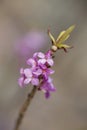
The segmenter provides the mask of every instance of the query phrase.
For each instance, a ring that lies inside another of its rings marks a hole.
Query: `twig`
[[[37,90],[37,87],[35,85],[32,90],[28,95],[27,98],[24,103],[21,109],[20,110],[17,120],[15,126],[14,130],[19,130],[19,126],[21,125],[23,118],[27,109],[30,104],[30,103],[34,96]]]

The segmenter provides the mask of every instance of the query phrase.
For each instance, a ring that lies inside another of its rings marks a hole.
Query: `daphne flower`
[[[42,70],[42,74],[43,78],[47,80],[49,76],[50,75],[54,73],[54,72],[55,71],[50,68],[46,68],[48,67],[42,64],[40,64],[40,66]]]
[[[37,63],[35,59],[34,58],[30,58],[27,60],[27,64],[31,66],[32,68],[36,67]]]
[[[34,54],[34,58],[39,58],[38,63],[39,64],[46,64],[50,66],[53,66],[54,63],[52,58],[51,55],[50,50],[49,52],[45,54],[41,52],[38,52]]]
[[[47,81],[46,81],[42,84],[41,89],[45,94],[45,97],[48,98],[50,97],[50,92],[54,92],[56,90],[52,82],[52,79],[49,77]]]
[[[23,70],[22,68],[20,71],[22,70],[23,72],[19,74],[21,74],[21,78],[19,78],[19,84],[22,88],[25,84],[26,85],[30,83],[32,83],[32,85],[36,85],[36,87],[39,83],[39,79],[33,75],[32,70],[28,68],[27,68]]]
[[[48,33],[53,45],[52,48],[53,51],[56,51],[58,49],[64,49],[64,51],[68,51],[65,49],[71,48],[71,47],[65,44],[63,44],[69,37],[71,32],[72,32],[75,27],[75,25],[70,26],[67,30],[61,32],[58,37],[56,41],[55,39],[52,35],[48,29]]]

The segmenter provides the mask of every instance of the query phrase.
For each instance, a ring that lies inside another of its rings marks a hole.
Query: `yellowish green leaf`
[[[54,38],[50,32],[49,30],[48,32],[49,36],[53,44],[56,45],[56,42]]]
[[[72,26],[68,28],[64,33],[64,31],[60,33],[58,40],[57,39],[56,44],[62,43],[66,40],[67,40],[70,34],[73,30],[75,27],[75,25],[72,25]]]
[[[59,44],[56,46],[60,49],[61,48],[66,48],[64,49],[72,48],[68,45],[64,44]]]
[[[57,42],[65,32],[66,31],[62,31],[59,35],[56,41]]]

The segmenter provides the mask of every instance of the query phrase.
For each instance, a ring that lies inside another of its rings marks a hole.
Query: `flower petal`
[[[48,52],[47,50],[46,57],[47,58],[51,58],[52,56],[52,51],[50,49]]]
[[[20,87],[23,87],[24,85],[24,79],[25,78],[21,77],[18,79],[18,83]]]
[[[31,80],[31,78],[27,78],[24,80],[24,84],[29,84]]]
[[[50,92],[48,91],[46,91],[45,94],[46,99],[48,99],[50,96]]]
[[[24,74],[24,69],[22,67],[20,70],[20,74]]]
[[[46,63],[46,59],[39,59],[38,62],[38,64],[45,64]]]
[[[44,64],[39,63],[39,65],[42,70],[46,70],[47,68],[48,67]]]
[[[30,77],[32,77],[32,73],[31,69],[26,68],[25,70],[24,68],[24,73],[27,78]]]
[[[38,52],[36,52],[35,54],[34,52],[33,58],[35,58],[36,59],[38,55]]]
[[[50,83],[49,90],[53,92],[57,90],[56,89],[52,83]]]
[[[37,77],[38,76],[42,74],[42,69],[36,69],[33,71],[33,75],[34,73]]]
[[[45,54],[41,52],[39,52],[38,55],[39,58],[45,58]]]
[[[33,84],[31,85],[35,85],[38,86],[39,84],[39,79],[37,78],[33,78],[31,82]]]
[[[46,72],[48,73],[46,74],[53,74],[55,71],[50,68],[48,68]]]
[[[47,59],[47,63],[51,66],[53,66],[54,63],[52,59]]]
[[[37,66],[36,65],[36,61],[32,58],[29,58],[27,61],[27,64],[33,67]]]

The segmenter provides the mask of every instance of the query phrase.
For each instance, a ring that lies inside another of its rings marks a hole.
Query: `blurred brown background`
[[[40,31],[46,32],[48,27],[56,38],[58,33],[64,29],[68,28],[71,24],[76,24],[76,28],[67,42],[74,46],[74,48],[70,50],[67,54],[62,51],[56,52],[55,65],[55,73],[53,77],[54,79],[54,83],[57,89],[55,93],[54,92],[49,100],[45,100],[43,93],[37,92],[36,96],[33,100],[30,107],[27,112],[24,120],[20,130],[61,130],[87,130],[87,1],[85,0],[26,0],[0,0],[0,130],[12,130],[19,110],[25,99],[27,94],[30,90],[29,88],[21,89],[18,87],[17,80],[19,76],[19,66],[21,66],[13,52],[15,42],[19,37],[33,29],[42,30]],[[45,46],[45,49],[50,45],[48,44]],[[48,39],[48,43],[51,41]]]

